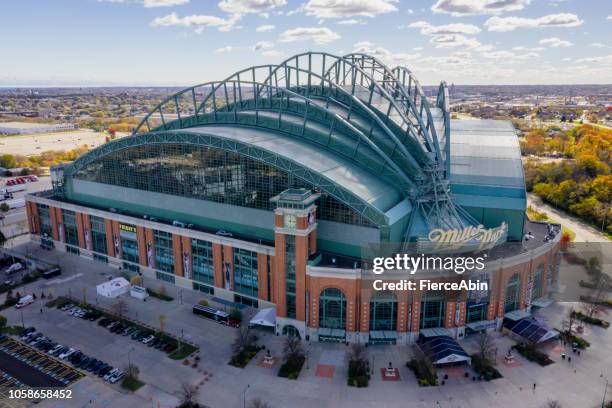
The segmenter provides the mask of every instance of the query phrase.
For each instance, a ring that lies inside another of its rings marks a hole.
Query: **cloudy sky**
[[[371,53],[390,65],[404,65],[410,68],[425,85],[434,85],[442,79],[459,84],[557,84],[612,83],[612,0],[246,0],[1,0],[0,86],[111,85],[188,85],[221,79],[248,65],[277,63],[294,54],[309,50],[341,54],[356,52]]]

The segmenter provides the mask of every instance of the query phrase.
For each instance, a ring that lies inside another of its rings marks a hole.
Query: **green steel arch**
[[[345,118],[335,113],[308,97],[284,88],[278,88],[267,84],[239,79],[207,84],[212,89],[196,108],[194,101],[194,113],[185,117],[177,110],[177,119],[166,122],[163,106],[170,101],[177,108],[181,103],[172,101],[188,93],[193,99],[194,89],[190,88],[183,90],[160,103],[156,109],[162,120],[162,124],[150,131],[183,129],[206,124],[228,124],[245,125],[282,131],[289,136],[317,143],[320,148],[331,150],[340,155],[355,161],[370,172],[387,178],[391,183],[397,183],[407,195],[416,193],[416,186],[413,179],[420,169],[415,161],[411,162],[401,161],[396,156],[392,157],[393,151],[385,151],[362,130]],[[332,145],[324,138],[317,140],[304,138],[310,124],[326,127],[326,137],[339,132],[344,136],[354,136],[353,145],[344,146]],[[301,125],[297,129],[282,123],[286,116],[298,116]],[[253,88],[254,98],[243,99],[242,92],[237,92],[246,86]],[[254,112],[254,121],[245,117],[244,112]],[[274,97],[258,97],[264,90],[266,95],[274,95]],[[147,124],[151,113],[141,122]],[[265,115],[264,112],[275,112],[274,116]],[[302,106],[295,106],[298,100]],[[214,97],[218,93],[222,94],[218,97]],[[367,155],[366,148],[371,154]],[[211,100],[211,105],[206,104]]]
[[[185,89],[165,99],[143,118],[133,133],[137,133],[145,126],[151,131],[159,129],[168,129],[168,122],[163,114],[174,114],[182,127],[187,127],[183,123],[183,118],[193,116],[197,118],[208,110],[216,115],[220,111],[228,110],[230,106],[236,110],[240,109],[247,100],[254,100],[256,104],[266,96],[270,98],[279,90],[292,91],[309,100],[311,104],[315,104],[314,98],[326,100],[324,106],[331,116],[340,117],[338,113],[330,110],[331,105],[342,105],[342,99],[348,103],[343,119],[347,122],[353,122],[353,117],[358,113],[366,115],[370,122],[362,131],[381,149],[386,146],[385,141],[393,144],[386,150],[399,167],[405,167],[410,173],[410,178],[416,181],[425,179],[422,169],[424,161],[430,160],[426,155],[418,151],[419,156],[415,157],[415,152],[419,147],[416,142],[412,144],[413,152],[408,151],[405,140],[401,141],[396,132],[391,129],[388,122],[384,120],[359,98],[338,85],[328,78],[314,72],[297,67],[283,66],[284,76],[278,76],[280,66],[265,65],[252,67],[237,72],[222,81],[206,83]],[[159,114],[162,122],[162,126],[152,126],[150,120],[154,114]],[[245,86],[258,86],[257,90],[246,96]],[[187,101],[191,109],[181,111],[181,100]],[[383,136],[384,140],[377,140],[373,137],[379,128],[378,136]],[[204,89],[200,98],[197,97],[197,89]],[[318,85],[314,85],[313,78],[319,81]],[[300,78],[307,83],[300,82]]]
[[[242,155],[273,166],[315,186],[345,204],[359,214],[378,226],[388,226],[388,217],[379,209],[375,207],[343,186],[290,158],[280,155],[273,151],[239,141],[218,136],[201,130],[196,133],[177,130],[170,130],[144,133],[111,141],[83,155],[66,167],[63,174],[67,177],[74,176],[77,171],[105,156],[118,151],[153,144],[186,144],[213,148]]]

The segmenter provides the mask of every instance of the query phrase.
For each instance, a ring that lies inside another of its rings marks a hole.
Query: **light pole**
[[[22,328],[26,329],[25,328],[23,314],[23,309],[20,308],[20,313],[22,325]]]
[[[606,379],[605,380],[606,382],[604,390],[603,398],[601,406],[601,408],[605,408],[605,403],[606,399],[607,389],[609,381],[608,381],[607,377],[606,377],[602,374],[600,374],[600,378]]]
[[[134,352],[134,347],[131,347],[129,351],[128,349],[127,355],[128,359],[128,367],[129,373],[127,374],[131,376],[131,370],[132,372],[131,364],[131,360],[130,355],[133,350]]]
[[[250,388],[250,384],[247,384],[247,385],[243,392],[243,408],[246,408],[246,394],[249,388]]]

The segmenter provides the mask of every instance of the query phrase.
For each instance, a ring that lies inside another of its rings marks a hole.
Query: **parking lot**
[[[25,344],[20,341],[5,336],[0,338],[0,366],[5,375],[3,377],[4,381],[0,381],[0,386],[58,387],[65,387],[82,378],[83,374],[63,362],[48,355],[44,352]]]

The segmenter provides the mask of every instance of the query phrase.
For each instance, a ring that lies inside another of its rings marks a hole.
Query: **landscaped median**
[[[534,345],[522,343],[520,343],[511,347],[519,352],[525,358],[530,361],[535,362],[542,366],[546,366],[554,363],[554,361],[545,353],[541,351]]]

